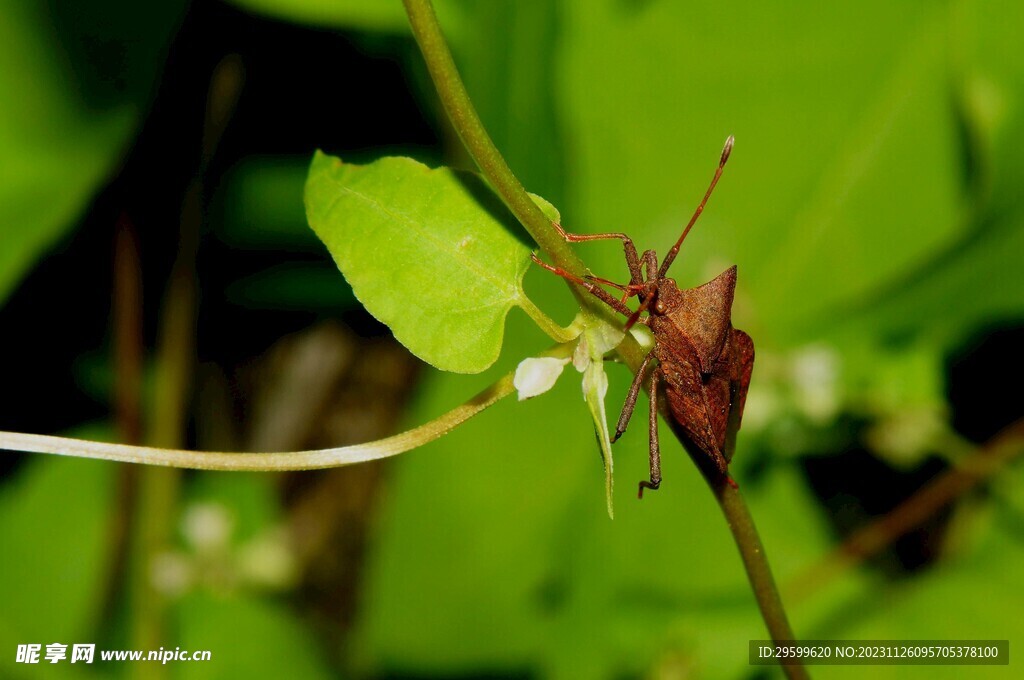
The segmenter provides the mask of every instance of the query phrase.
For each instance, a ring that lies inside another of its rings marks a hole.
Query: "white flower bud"
[[[518,397],[520,401],[540,395],[551,389],[561,374],[565,365],[569,362],[569,358],[540,357],[523,359],[517,367],[514,379],[514,385],[518,392]]]

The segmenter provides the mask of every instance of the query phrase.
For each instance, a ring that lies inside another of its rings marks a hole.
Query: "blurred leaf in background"
[[[20,644],[65,641],[95,634],[92,624],[104,604],[102,600],[108,585],[105,581],[109,568],[105,551],[108,521],[114,502],[114,467],[90,461],[56,461],[40,459],[31,463],[0,498],[0,539],[5,547],[3,577],[0,581],[0,595],[5,603],[0,618],[0,645],[13,650]],[[103,440],[102,433],[95,429],[81,434]]]
[[[381,2],[377,0],[342,0],[334,3],[329,0],[229,0],[241,8],[260,14],[280,19],[308,24],[348,29],[391,32],[406,32],[408,28],[404,10],[400,2]]]
[[[0,217],[0,303],[39,257],[73,226],[99,187],[112,174],[155,90],[155,78],[170,39],[184,10],[184,0],[173,0],[148,10],[137,4],[112,0],[84,5],[70,0],[42,3],[21,0],[5,3],[4,20],[0,25],[0,99]]]
[[[248,272],[228,283],[224,292],[229,303],[249,309],[277,309],[334,313],[358,305],[350,287],[324,252],[323,247],[307,224],[301,199],[309,165],[309,157],[278,156],[249,157],[230,169],[222,181],[214,202],[213,235],[237,259],[244,252],[253,253],[258,260]]]

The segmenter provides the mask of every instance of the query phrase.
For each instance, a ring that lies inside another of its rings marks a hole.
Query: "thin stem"
[[[524,295],[520,297],[518,304],[523,310],[537,325],[543,331],[556,342],[563,343],[569,342],[578,337],[581,329],[574,324],[564,328],[549,317],[527,297]]]
[[[183,444],[194,363],[194,340],[196,333],[197,286],[194,267],[201,221],[201,183],[197,178],[188,188],[182,209],[179,251],[173,266],[160,318],[160,336],[157,350],[153,417],[149,441],[158,446],[173,448]],[[169,616],[166,595],[157,588],[153,578],[154,564],[171,545],[182,480],[180,470],[147,468],[141,471],[139,487],[138,524],[136,530],[131,598],[133,613],[133,643],[137,648],[154,649],[165,639]],[[168,676],[165,670],[140,666],[133,669],[133,677],[158,678]]]
[[[114,241],[112,318],[113,362],[115,369],[114,407],[119,441],[128,444],[140,444],[142,433],[142,380],[144,356],[144,344],[142,323],[142,277],[136,232],[128,214],[123,212],[116,222]],[[110,632],[116,617],[130,560],[131,537],[135,528],[137,514],[139,477],[142,470],[135,466],[118,466],[114,510],[108,518],[107,568],[97,620],[97,629],[106,633]]]
[[[527,193],[494,144],[482,123],[459,75],[430,0],[403,0],[414,35],[418,43],[440,99],[455,129],[470,155],[501,198],[538,244],[560,268],[577,275],[584,275],[584,265]],[[574,291],[581,300],[586,296],[573,286]]]
[[[513,383],[514,373],[509,373],[466,402],[436,419],[414,429],[383,439],[368,443],[336,448],[295,452],[255,453],[205,452],[112,444],[52,436],[0,431],[0,449],[60,455],[176,468],[233,471],[287,471],[321,469],[361,463],[397,455],[436,440],[467,420],[515,391]]]
[[[753,591],[770,636],[775,643],[796,641],[762,543],[747,505],[739,489],[731,485],[719,474],[713,480],[706,471],[704,476],[718,501],[738,548]],[[788,664],[781,666],[789,679],[810,678],[805,668],[794,660],[794,664]]]
[[[154,410],[149,441],[158,446],[174,448],[184,445],[195,365],[198,307],[198,289],[196,261],[204,218],[205,184],[208,168],[237,103],[244,76],[240,58],[229,54],[214,67],[209,83],[198,167],[183,199],[180,218],[178,251],[171,273],[160,319],[160,335],[157,347]],[[133,610],[133,645],[140,649],[154,649],[166,639],[170,614],[166,594],[160,590],[153,576],[155,563],[172,543],[182,481],[180,469],[145,468],[140,475],[138,516],[131,595]],[[133,667],[133,677],[160,678],[168,676],[169,671],[162,667],[144,664]]]
[[[148,440],[157,446],[172,448],[183,445],[194,370],[197,309],[197,288],[195,264],[202,218],[202,180],[198,176],[190,183],[183,201],[179,232],[179,249],[171,273],[161,311],[156,363],[153,413]],[[157,648],[166,637],[170,616],[167,597],[154,580],[154,567],[173,542],[173,527],[177,515],[182,479],[180,470],[152,468],[142,469],[139,481],[139,498],[131,592],[133,643],[137,649]],[[132,669],[132,676],[138,678],[168,678],[166,669],[141,664]]]

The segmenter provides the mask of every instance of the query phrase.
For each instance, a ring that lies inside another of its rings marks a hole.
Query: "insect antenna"
[[[679,251],[681,245],[690,230],[701,214],[708,200],[721,176],[734,144],[734,138],[731,134],[726,141],[720,158],[720,162],[712,180],[702,200],[677,241],[664,259],[658,272],[658,278],[663,278]]]

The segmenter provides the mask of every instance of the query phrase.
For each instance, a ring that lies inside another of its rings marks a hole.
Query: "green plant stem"
[[[470,155],[501,198],[538,244],[552,259],[556,265],[578,276],[584,273],[584,265],[529,196],[494,144],[482,123],[460,77],[430,0],[403,0],[414,34],[445,110],[459,136]]]
[[[526,296],[522,295],[518,304],[523,311],[533,320],[536,325],[555,341],[561,343],[569,342],[579,336],[581,328],[575,323],[565,328],[562,327],[549,317]]]
[[[430,0],[403,0],[413,33],[445,110],[466,149],[485,177],[517,219],[556,266],[578,277],[587,273],[585,266],[528,194],[493,142],[479,117],[459,74]],[[604,305],[599,303],[582,288],[566,281],[583,312],[585,325],[611,322],[615,315]],[[528,305],[520,305],[548,335],[561,343],[574,333],[557,325],[527,300]]]
[[[421,426],[394,436],[368,443],[328,449],[273,453],[242,453],[195,451],[114,444],[43,435],[8,432],[0,432],[0,449],[40,453],[186,469],[237,471],[288,471],[322,469],[361,463],[393,456],[417,448],[437,439],[514,391],[513,373],[509,373],[460,406]],[[572,348],[565,345],[565,352],[571,355]]]
[[[513,372],[507,374],[458,407],[423,425],[387,438],[367,443],[328,449],[274,453],[205,452],[107,443],[44,435],[0,431],[0,450],[20,451],[186,469],[266,472],[323,469],[367,462],[397,455],[436,440],[503,398],[515,392]],[[540,355],[563,358],[571,357],[575,348],[574,341],[553,346]]]
[[[731,485],[719,475],[716,479],[711,479],[706,472],[705,477],[721,508],[740,553],[754,595],[770,636],[775,643],[797,640],[789,622],[762,543],[748,507],[739,489]],[[806,668],[797,662],[782,667],[788,678],[795,680],[809,678]]]

